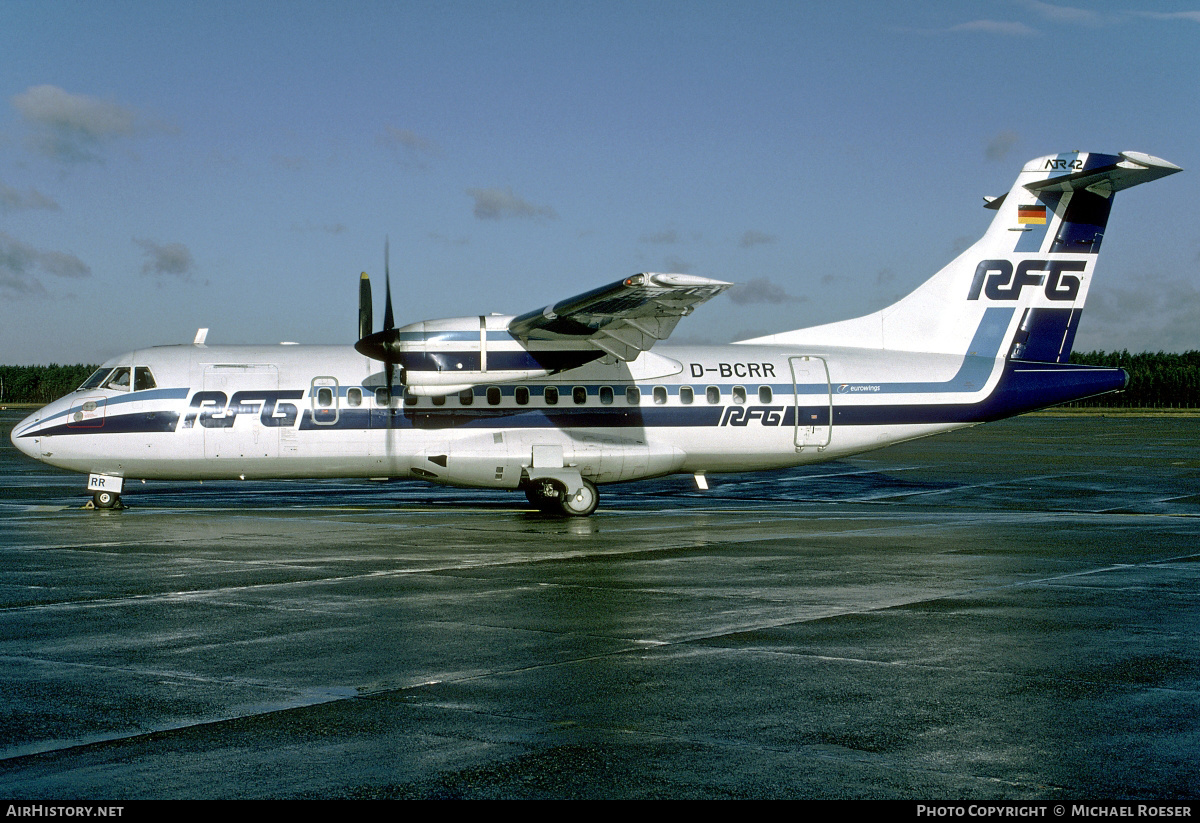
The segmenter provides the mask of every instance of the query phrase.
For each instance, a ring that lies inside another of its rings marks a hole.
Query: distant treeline
[[[1076,364],[1123,368],[1130,374],[1128,387],[1123,391],[1069,404],[1078,407],[1136,408],[1200,408],[1200,350],[1182,353],[1146,352],[1134,354],[1124,350],[1119,352],[1107,352],[1097,351],[1072,353],[1070,360]]]
[[[27,403],[46,403],[76,389],[99,366],[82,364],[70,365],[52,364],[48,366],[0,366],[0,402]]]
[[[1125,391],[1071,404],[1080,407],[1137,408],[1200,408],[1200,351],[1191,351],[1180,354],[1159,352],[1133,354],[1125,350],[1118,352],[1079,352],[1071,354],[1071,363],[1123,368],[1130,373],[1130,383]],[[93,365],[52,365],[46,366],[0,366],[0,402],[45,403],[73,391],[98,367]]]

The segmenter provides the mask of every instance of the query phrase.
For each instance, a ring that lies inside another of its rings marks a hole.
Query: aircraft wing
[[[682,274],[643,273],[516,317],[509,324],[509,332],[522,341],[541,340],[586,340],[593,346],[624,361],[630,361],[670,334],[681,317],[690,314],[697,305],[719,294],[733,284],[698,276]]]

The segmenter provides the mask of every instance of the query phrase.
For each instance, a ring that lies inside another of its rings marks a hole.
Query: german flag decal
[[[1044,225],[1046,222],[1046,207],[1043,205],[1022,205],[1018,207],[1018,223],[1023,224]]]

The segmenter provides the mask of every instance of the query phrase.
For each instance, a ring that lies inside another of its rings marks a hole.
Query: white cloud
[[[8,213],[35,209],[60,210],[59,204],[52,199],[42,194],[35,189],[31,189],[25,194],[0,182],[0,213]]]
[[[678,232],[673,229],[669,229],[651,234],[643,235],[639,238],[639,242],[653,244],[667,245],[679,242]]]
[[[320,232],[336,236],[345,233],[349,228],[341,222],[333,223],[319,224],[309,221],[304,223],[292,223],[292,230],[305,233],[314,232]]]
[[[281,155],[277,154],[272,157],[273,161],[281,167],[289,171],[304,171],[309,168],[310,162],[307,157],[299,155]]]
[[[1078,8],[1047,3],[1040,0],[1022,0],[1021,4],[1045,19],[1053,22],[1073,24],[1096,25],[1102,22],[1101,17],[1098,13],[1092,10]]]
[[[985,155],[988,160],[997,161],[1006,159],[1011,151],[1019,141],[1019,136],[1013,131],[1007,130],[999,133],[990,139],[985,150]]]
[[[553,219],[558,217],[550,207],[533,205],[515,195],[510,188],[490,188],[486,189],[469,189],[465,192],[475,200],[474,211],[475,218],[497,220],[511,218],[530,218],[545,217]]]
[[[789,294],[784,288],[774,283],[769,278],[762,277],[749,280],[745,283],[736,285],[727,291],[730,300],[736,304],[741,305],[764,303],[771,304],[780,304],[804,302],[806,298]]]
[[[174,131],[167,126],[151,122],[134,110],[116,103],[71,93],[52,85],[33,86],[11,98],[13,106],[33,130],[28,144],[37,153],[64,164],[103,162],[103,148],[117,138],[129,138],[159,131]]]
[[[1200,23],[1200,11],[1157,12],[1145,11],[1135,11],[1131,14],[1151,19],[1168,21],[1183,20]]]
[[[949,27],[946,31],[953,32],[974,32],[996,34],[1007,36],[1037,36],[1041,33],[1024,23],[1008,21],[999,21],[983,19],[966,22]]]
[[[143,275],[169,275],[188,280],[193,268],[193,258],[187,247],[180,243],[159,244],[147,239],[134,238],[134,242],[141,247],[148,257],[141,270]]]
[[[749,248],[758,245],[771,244],[777,241],[776,236],[752,230],[747,230],[742,236],[738,243],[741,248]]]
[[[1079,351],[1094,349],[1107,350],[1126,348],[1137,351],[1146,350],[1183,351],[1200,349],[1200,335],[1195,320],[1200,311],[1200,289],[1192,282],[1179,279],[1170,281],[1148,276],[1133,276],[1112,284],[1097,287],[1091,291],[1081,320],[1080,333],[1074,348]]]
[[[0,292],[11,298],[32,296],[45,294],[46,290],[36,273],[40,271],[57,277],[80,278],[90,276],[92,270],[76,256],[62,252],[41,250],[0,231]]]
[[[391,126],[385,126],[383,133],[376,137],[376,145],[390,150],[401,164],[414,167],[424,168],[427,160],[442,157],[442,150],[430,140],[408,129],[402,129]]]

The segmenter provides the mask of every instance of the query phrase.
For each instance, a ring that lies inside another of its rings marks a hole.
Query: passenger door
[[[795,428],[794,443],[797,452],[809,448],[824,449],[831,442],[832,424],[832,395],[827,363],[823,358],[812,356],[797,356],[788,358],[793,378],[795,397]]]

